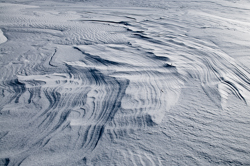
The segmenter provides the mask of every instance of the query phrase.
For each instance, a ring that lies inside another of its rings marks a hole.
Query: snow
[[[0,30],[0,44],[1,44],[7,41],[7,39],[4,35],[1,29]]]
[[[42,166],[77,165],[215,165],[249,165],[250,143],[250,74],[249,69],[250,35],[250,2],[246,0],[216,0],[202,1],[130,0],[126,1],[114,0],[56,0],[52,1],[10,0],[6,2],[2,0],[0,4],[0,151],[0,165]]]

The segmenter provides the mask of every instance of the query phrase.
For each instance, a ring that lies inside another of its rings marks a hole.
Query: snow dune
[[[249,165],[250,143],[250,113],[249,109],[250,99],[250,74],[249,70],[250,32],[248,1],[176,1],[136,1],[132,0],[124,2],[122,6],[120,0],[88,1],[24,1],[17,3],[10,1],[6,3],[0,0],[0,70],[0,165],[42,166],[53,165],[155,165]]]

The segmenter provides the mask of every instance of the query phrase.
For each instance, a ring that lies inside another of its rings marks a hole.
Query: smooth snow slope
[[[136,1],[105,0],[81,1],[68,0],[54,1],[33,1],[23,0],[17,2],[11,0],[7,3],[0,0],[0,89],[0,165],[42,166],[123,165],[228,165],[250,165],[250,67],[250,2],[245,0],[234,1],[224,0],[196,1],[187,0],[183,1],[152,0]]]

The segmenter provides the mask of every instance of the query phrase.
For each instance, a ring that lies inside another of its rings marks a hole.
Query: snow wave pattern
[[[119,8],[83,7],[78,5],[61,3],[57,10],[40,2],[40,7],[1,3],[0,26],[2,33],[1,40],[7,38],[0,45],[1,70],[0,93],[0,165],[113,165],[250,165],[248,158],[250,151],[249,134],[250,74],[244,58],[249,47],[240,36],[247,35],[250,29],[245,16],[240,20],[234,16],[222,14],[229,8],[238,15],[242,5],[235,7],[229,2],[224,6],[219,3],[207,2],[208,7],[197,10],[185,7],[185,3],[169,3],[165,8],[156,10],[137,3],[142,8]],[[242,53],[234,53],[235,45],[242,50]],[[219,9],[217,15],[209,13],[215,8]],[[195,6],[199,5],[195,2],[191,3]],[[169,5],[174,7],[166,9]],[[243,12],[241,16],[248,15]]]

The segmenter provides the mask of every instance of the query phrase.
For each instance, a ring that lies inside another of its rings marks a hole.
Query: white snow
[[[7,39],[4,35],[1,29],[0,30],[0,44],[1,44],[7,41]]]
[[[6,2],[0,0],[0,145],[0,165],[42,166],[53,165],[81,166],[86,165],[163,165],[249,165],[250,143],[250,74],[249,70],[250,36],[250,2],[246,0],[210,0],[206,1],[176,0],[130,0],[126,1],[116,0],[56,0],[52,1],[10,0]]]

